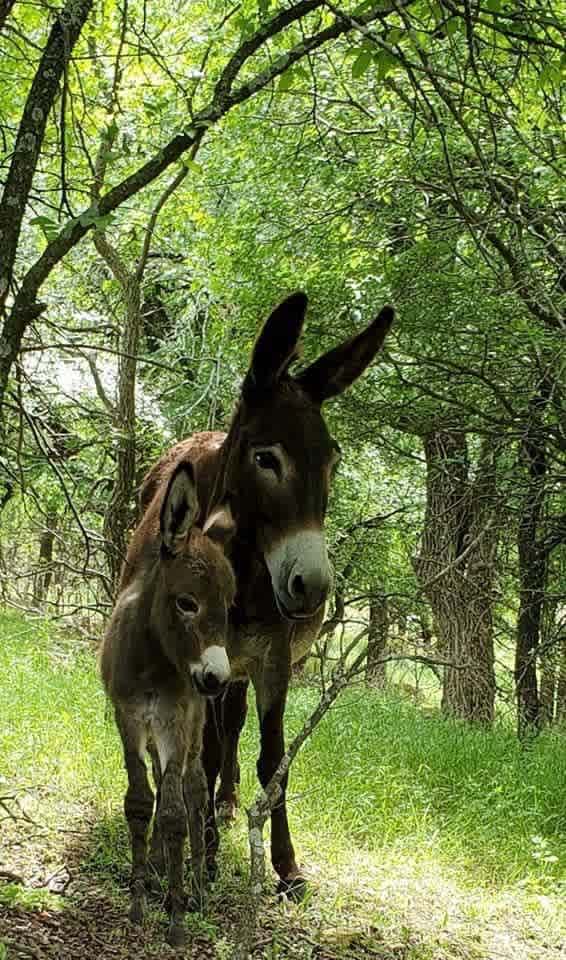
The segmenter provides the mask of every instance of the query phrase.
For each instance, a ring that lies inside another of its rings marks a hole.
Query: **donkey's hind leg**
[[[129,916],[133,923],[141,923],[145,912],[146,900],[145,886],[147,862],[147,843],[149,826],[153,811],[154,797],[148,780],[146,766],[143,759],[144,739],[143,730],[133,717],[117,712],[117,724],[122,738],[128,782],[124,803],[124,809],[130,832],[132,856],[131,893],[131,904]]]

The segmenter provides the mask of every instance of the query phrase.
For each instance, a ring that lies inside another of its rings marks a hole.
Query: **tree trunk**
[[[389,615],[387,597],[382,594],[373,593],[370,600],[369,629],[367,647],[366,680],[368,684],[381,688],[385,687],[386,681],[386,664],[382,659],[387,655],[389,634]]]
[[[497,541],[495,472],[493,451],[488,441],[483,442],[474,480],[470,476],[466,436],[461,432],[444,430],[425,436],[424,445],[427,468],[427,502],[420,554],[414,560],[415,572],[432,607],[441,655],[452,662],[444,670],[442,707],[447,714],[466,720],[491,724],[494,714],[495,686],[492,612]]]
[[[557,645],[557,659],[558,661],[556,687],[556,698],[555,715],[556,723],[563,725],[566,724],[566,636],[563,636]]]
[[[541,659],[542,663],[540,693],[540,721],[542,726],[549,726],[554,722],[556,687],[556,671],[554,659],[552,653],[547,653]]]
[[[2,30],[10,13],[12,7],[14,6],[15,0],[0,0],[0,31]]]
[[[35,595],[34,599],[37,606],[41,607],[47,597],[53,574],[53,548],[58,522],[58,517],[56,513],[50,512],[47,516],[46,526],[42,532],[40,539],[39,559],[40,567],[40,571],[36,578]]]
[[[23,111],[0,201],[0,236],[2,240],[0,247],[0,315],[3,311],[12,282],[20,234],[33,179],[41,152],[49,115],[60,89],[60,83],[68,66],[74,46],[80,35],[93,5],[93,0],[69,0],[56,16],[31,85]],[[0,9],[0,28],[10,11],[10,4],[4,0]]]
[[[518,736],[523,737],[538,730],[541,720],[536,665],[540,636],[546,580],[547,554],[538,544],[539,526],[542,518],[545,494],[546,450],[542,433],[541,416],[546,402],[540,395],[531,403],[531,418],[520,447],[520,457],[524,465],[526,474],[526,484],[518,530],[518,546],[520,591],[515,663],[515,675],[518,716]]]
[[[112,583],[117,586],[127,549],[127,535],[134,518],[134,494],[136,474],[136,377],[141,318],[141,306],[140,285],[136,277],[128,275],[121,280],[124,298],[125,324],[120,344],[120,354],[118,370],[118,382],[114,425],[117,436],[115,481],[104,519],[103,530],[106,541],[106,550]],[[102,247],[96,243],[100,253]]]
[[[557,608],[556,602],[546,602],[545,607],[542,628],[542,645],[540,661],[541,665],[540,699],[541,725],[546,726],[552,725],[555,719],[557,680],[558,676],[559,644],[555,630],[555,620]]]

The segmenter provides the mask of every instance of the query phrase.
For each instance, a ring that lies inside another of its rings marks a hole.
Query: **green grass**
[[[290,817],[299,858],[310,867],[314,891],[303,916],[320,930],[336,928],[338,916],[369,931],[375,926],[400,943],[410,958],[490,956],[475,945],[494,924],[507,924],[517,942],[535,943],[566,936],[566,924],[561,909],[566,881],[566,744],[558,734],[545,733],[526,750],[520,748],[511,729],[501,724],[489,732],[446,721],[438,714],[358,687],[345,693],[300,754],[291,772]],[[85,868],[110,888],[122,889],[127,876],[128,842],[121,808],[125,781],[118,739],[98,679],[94,654],[79,642],[64,638],[44,623],[26,623],[19,616],[2,614],[0,618],[0,793],[17,793],[28,815],[56,831],[63,821],[75,826],[87,812],[94,822],[84,854]],[[222,850],[224,890],[229,892],[245,885],[247,850],[243,816],[236,830],[224,835]],[[254,771],[257,747],[255,711],[250,709],[241,752],[243,804],[249,803],[257,788]],[[313,688],[296,688],[291,692],[287,716],[287,736],[298,730],[318,698]],[[514,949],[506,957],[539,956]],[[215,939],[223,933],[210,918]]]
[[[305,805],[301,813],[301,828],[317,838],[323,833],[338,846],[348,847],[353,841],[359,849],[378,852],[408,845],[434,850],[437,860],[460,867],[473,882],[505,884],[520,879],[544,884],[564,879],[566,863],[566,751],[563,737],[544,734],[528,751],[521,748],[511,730],[500,725],[492,731],[471,728],[420,712],[415,706],[364,691],[349,691],[312,738],[309,745],[300,756],[293,772],[292,789],[302,792],[319,788],[325,802]],[[290,728],[297,727],[314,696],[299,690],[292,697],[289,710]]]

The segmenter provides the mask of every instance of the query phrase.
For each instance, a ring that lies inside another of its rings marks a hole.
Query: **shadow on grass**
[[[0,895],[0,939],[8,948],[8,960],[31,957],[35,960],[94,958],[98,960],[142,960],[176,955],[165,943],[167,920],[163,907],[164,897],[150,897],[148,913],[143,929],[133,927],[127,920],[130,855],[127,827],[122,812],[83,819],[82,829],[66,834],[56,857],[65,863],[71,880],[63,897],[15,887],[11,895]],[[188,915],[189,943],[182,955],[189,958],[243,958],[335,960],[363,960],[370,956],[380,960],[402,960],[407,954],[379,944],[371,931],[352,928],[346,938],[343,929],[335,942],[329,929],[322,931],[316,909],[316,890],[306,908],[279,903],[274,896],[266,896],[255,912],[249,895],[246,838],[241,824],[234,829],[222,828],[218,879],[211,888],[205,915]]]
[[[129,839],[123,814],[99,815],[87,811],[78,830],[62,830],[57,844],[44,839],[42,846],[29,852],[44,869],[51,860],[63,865],[68,880],[63,895],[50,892],[49,888],[33,889],[20,883],[0,884],[0,958],[10,960],[30,957],[34,960],[81,960],[85,958],[123,960],[174,956],[175,952],[166,945],[167,918],[164,908],[165,894],[149,897],[147,915],[142,928],[137,928],[128,922],[130,858]],[[188,914],[189,944],[182,955],[188,957],[209,958],[232,955],[232,928],[236,929],[247,895],[246,877],[237,875],[237,867],[226,870],[220,894],[218,885],[211,893],[207,915]],[[224,941],[228,952],[217,954],[216,945]],[[238,862],[231,852],[229,862]],[[230,848],[230,837],[225,847]]]

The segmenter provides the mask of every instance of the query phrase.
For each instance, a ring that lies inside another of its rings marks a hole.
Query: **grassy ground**
[[[528,960],[566,957],[566,752],[562,738],[545,734],[528,750],[520,750],[510,729],[470,730],[408,704],[359,689],[347,692],[301,753],[292,771],[290,805],[292,829],[299,855],[311,879],[311,894],[303,906],[280,904],[267,895],[247,955],[268,958],[378,958],[382,960]],[[53,628],[27,623],[17,616],[0,615],[0,798],[9,797],[0,813],[0,958],[144,958],[174,955],[164,943],[165,917],[157,901],[143,933],[131,929],[125,919],[127,899],[128,843],[121,805],[125,781],[117,737],[105,707],[92,653],[54,634]],[[212,893],[206,917],[192,917],[189,956],[222,959],[235,956],[249,914],[244,816],[234,828],[222,834],[221,873]],[[243,802],[248,804],[255,792],[256,729],[252,710],[242,746]],[[294,689],[288,709],[288,732],[296,730],[317,699],[313,689]]]

